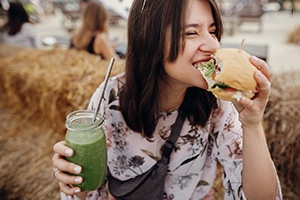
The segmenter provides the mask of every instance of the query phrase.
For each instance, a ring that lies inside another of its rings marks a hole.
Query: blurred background
[[[0,199],[59,199],[59,191],[57,183],[51,176],[53,170],[51,161],[53,143],[63,139],[65,131],[64,122],[66,115],[73,110],[86,108],[87,103],[94,90],[98,87],[104,78],[108,62],[94,55],[79,51],[69,49],[70,41],[73,33],[80,27],[82,11],[87,0],[20,0],[34,25],[37,35],[37,47],[32,49],[14,45],[6,45],[0,40],[0,156]],[[221,42],[222,47],[238,47],[244,39],[243,49],[265,60],[273,70],[272,91],[264,119],[269,148],[282,183],[284,199],[299,200],[300,190],[300,125],[298,121],[300,113],[300,0],[218,0],[224,25],[224,36]],[[126,56],[126,33],[127,19],[132,0],[100,0],[109,13],[108,26],[108,36],[110,41],[119,55]],[[4,25],[7,19],[8,0],[0,0],[1,4],[0,15],[0,28]],[[115,66],[112,75],[125,71],[122,58]],[[215,199],[222,199],[222,190],[217,180],[215,188]]]

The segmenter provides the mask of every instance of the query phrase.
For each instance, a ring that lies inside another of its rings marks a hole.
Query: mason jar
[[[98,188],[103,184],[106,177],[107,163],[107,155],[106,138],[102,126],[103,122],[103,118],[97,115],[94,121],[94,111],[88,110],[78,110],[70,113],[66,118],[66,126],[67,130],[65,139],[66,145],[74,150],[74,153],[72,157],[65,157],[65,159],[69,161],[77,164],[81,166],[82,170],[79,176],[83,177],[83,183],[76,185],[80,187],[82,191],[90,191],[94,190]]]

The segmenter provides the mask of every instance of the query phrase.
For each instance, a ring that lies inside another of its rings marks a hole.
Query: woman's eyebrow
[[[203,27],[203,24],[193,23],[191,24],[187,24],[185,28],[187,28],[192,27],[199,28]],[[216,22],[212,22],[209,26],[209,28],[214,27],[216,26]]]
[[[212,27],[216,27],[216,22],[212,22],[209,27],[211,28]]]

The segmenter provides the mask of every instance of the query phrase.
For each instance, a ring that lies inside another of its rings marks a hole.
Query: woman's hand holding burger
[[[237,109],[240,114],[239,117],[241,122],[245,125],[254,125],[258,123],[261,123],[263,116],[265,108],[268,102],[269,96],[271,92],[271,84],[270,82],[272,77],[272,73],[270,68],[266,62],[254,56],[253,55],[250,59],[251,62],[258,70],[255,72],[254,77],[257,83],[257,91],[255,94],[255,96],[250,99],[246,98],[247,97],[242,97],[239,102],[234,103]]]
[[[228,48],[220,48],[215,54],[214,58],[207,62],[201,63],[198,67],[199,70],[208,84],[208,91],[211,91],[217,98],[233,102],[240,114],[240,120],[245,126],[246,124],[253,125],[259,123],[261,123],[265,108],[267,104],[271,89],[270,81],[272,74],[270,69],[266,62],[254,56],[252,56],[246,52],[240,49]]]

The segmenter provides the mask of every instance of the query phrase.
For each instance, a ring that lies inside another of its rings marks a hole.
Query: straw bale
[[[0,44],[0,58],[10,56],[16,54],[16,53],[20,53],[22,51],[27,50],[27,48],[19,46],[10,45],[4,44]]]
[[[289,43],[298,44],[299,46],[300,42],[300,25],[296,26],[297,25],[293,26],[293,30],[290,31],[287,38],[287,42]]]
[[[300,194],[300,166],[299,168],[300,159],[299,155],[300,149],[300,126],[299,122],[300,114],[300,71],[293,71],[274,75],[272,82],[272,90],[270,98],[264,117],[265,127],[268,145],[281,181],[284,199],[297,199]]]
[[[34,200],[41,199],[59,199],[59,187],[56,181],[51,177],[52,169],[52,161],[51,159],[53,155],[52,148],[53,144],[58,141],[63,139],[63,136],[48,128],[41,126],[38,127],[25,120],[22,113],[19,115],[13,115],[11,111],[1,102],[0,117],[1,122],[0,127],[1,132],[0,137],[1,148],[0,155],[0,193],[1,199],[30,199]]]
[[[65,131],[64,125],[65,117],[69,112],[78,109],[85,109],[92,94],[104,79],[109,62],[82,51],[60,49],[58,48],[49,50],[27,49],[25,50],[12,47],[5,49],[7,46],[0,45],[0,68],[1,72],[0,77],[0,141],[1,145],[0,158],[0,193],[1,199],[59,199],[59,187],[57,183],[51,176],[53,171],[51,159],[53,155],[52,146],[58,141],[63,140]],[[115,63],[111,76],[124,71],[123,66],[123,61]]]
[[[110,61],[102,60],[98,57],[85,52],[72,49],[69,50],[57,48],[48,50],[29,49],[18,53],[11,56],[5,57],[0,60],[0,69],[2,72],[0,76],[1,89],[7,97],[7,106],[12,106],[16,112],[20,112],[25,111],[27,115],[25,117],[29,120],[41,123],[41,120],[57,130],[60,131],[64,130],[64,121],[67,114],[72,111],[78,109],[85,109],[92,94],[104,79]],[[112,76],[124,71],[123,61],[115,62],[111,75]]]
[[[224,197],[225,190],[223,186],[222,177],[222,169],[220,164],[217,165],[216,177],[213,187],[213,191],[214,199],[218,200],[219,199],[223,199]]]

